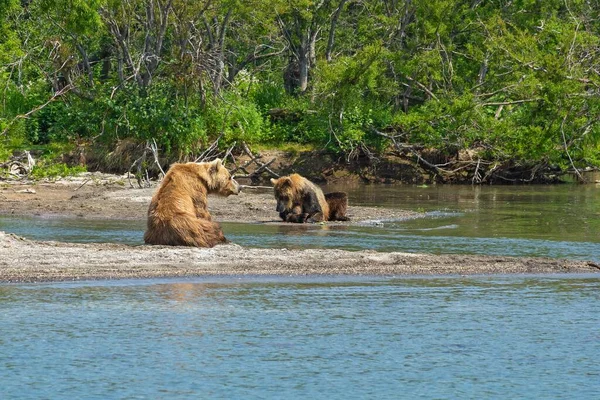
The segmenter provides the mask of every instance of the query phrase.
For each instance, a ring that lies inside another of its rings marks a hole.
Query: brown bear
[[[292,175],[270,180],[274,186],[274,192],[277,203],[276,209],[283,221],[299,223],[310,222],[335,221],[347,221],[348,217],[346,216],[347,206],[347,197],[346,193],[340,192],[336,192],[325,195],[320,188],[307,179],[297,174],[290,174]]]
[[[211,247],[226,241],[220,226],[212,220],[207,208],[207,194],[217,194],[222,196],[237,195],[240,189],[238,184],[223,165],[221,159],[217,159],[212,162],[194,163],[175,163],[170,167],[157,191],[152,198],[148,211],[147,230],[144,235],[144,241],[148,244],[161,245]]]

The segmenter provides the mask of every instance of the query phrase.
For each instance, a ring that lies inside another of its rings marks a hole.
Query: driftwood
[[[467,153],[468,157],[461,157],[459,153],[443,157],[442,161],[438,162],[427,157],[427,149],[422,145],[406,143],[406,133],[389,132],[382,132],[372,127],[370,131],[375,134],[389,139],[395,151],[396,155],[410,162],[416,167],[422,168],[433,176],[433,180],[444,182],[453,182],[477,184],[502,183],[522,183],[543,182],[547,183],[558,182],[564,172],[552,166],[546,161],[534,162],[530,163],[511,160],[494,160],[486,159],[484,155],[487,148],[473,149]],[[586,182],[580,171],[576,169],[569,155],[566,141],[563,137],[566,152],[571,162],[575,175],[580,182]]]
[[[258,182],[261,175],[266,173],[269,177],[276,178],[281,177],[270,166],[276,161],[276,157],[266,162],[261,161],[263,155],[254,154],[245,142],[242,142],[238,145],[236,141],[225,151],[219,149],[219,142],[223,135],[220,135],[217,139],[210,144],[200,155],[192,159],[196,162],[208,162],[220,157],[225,165],[229,159],[233,166],[229,167],[231,174],[238,178],[249,178],[253,182]],[[164,177],[165,173],[162,168],[159,161],[157,143],[153,140],[148,142],[141,156],[133,162],[128,172],[128,178],[130,186],[134,186],[131,181],[131,176],[135,177],[140,188],[151,186],[148,170],[148,158],[151,153],[153,157],[153,163],[157,165],[161,172],[161,177]],[[246,154],[250,159],[239,165],[234,154],[237,148],[237,153]],[[245,188],[271,188],[271,187],[251,185],[240,185]],[[255,168],[250,173],[249,168],[255,163]]]
[[[10,160],[4,163],[0,163],[0,169],[5,169],[8,178],[17,180],[22,179],[28,178],[34,167],[36,163],[35,160],[29,151],[25,150],[21,155],[12,156]]]
[[[159,180],[166,175],[160,163],[158,155],[158,147],[156,142],[153,138],[152,141],[147,141],[143,152],[141,156],[133,162],[127,173],[128,180],[130,187],[134,187],[131,181],[131,176],[134,176],[140,188],[151,187],[150,178],[147,161],[148,153],[152,154],[153,158],[153,163],[157,166],[160,171]],[[135,174],[131,171],[135,169]]]
[[[276,157],[267,162],[262,162],[261,160],[262,156],[253,154],[248,145],[244,142],[241,142],[241,149],[250,159],[243,164],[232,169],[231,173],[236,175],[237,177],[248,178],[254,182],[258,181],[261,175],[266,172],[270,177],[279,179],[280,175],[273,171],[269,166],[276,161]],[[249,172],[247,168],[252,164],[256,164],[256,168],[253,172]],[[238,174],[239,171],[243,172],[245,174]]]
[[[273,187],[271,186],[250,185],[238,185],[243,189],[273,189]]]
[[[222,133],[206,150],[197,157],[195,158],[194,162],[202,162],[207,161],[211,159],[216,158],[219,153],[218,146],[219,142],[223,135]]]

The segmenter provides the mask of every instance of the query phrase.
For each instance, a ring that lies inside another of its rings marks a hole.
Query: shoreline
[[[468,255],[440,255],[392,252],[385,253],[373,251],[265,249],[247,248],[234,244],[219,245],[213,248],[196,248],[140,245],[134,246],[107,243],[89,244],[33,241],[0,231],[0,283],[21,283],[96,280],[141,279],[211,276],[307,276],[311,275],[386,276],[415,276],[515,274],[600,273],[600,267],[587,261],[541,258],[526,258]]]
[[[156,187],[144,188],[130,188],[125,177],[100,174],[98,179],[89,183],[87,176],[95,176],[91,173],[82,177],[52,182],[0,182],[0,215],[73,217],[87,219],[108,219],[145,220],[149,204]],[[276,203],[272,189],[252,189],[246,188],[238,195],[233,195],[226,198],[213,195],[208,196],[208,208],[214,222],[283,223],[276,212]],[[351,222],[328,222],[328,224],[354,224],[377,219],[401,219],[418,217],[423,214],[406,210],[375,207],[354,206],[350,204],[348,211]]]
[[[99,243],[88,244],[30,240],[0,231],[0,283],[131,279],[141,279],[213,276],[433,276],[453,275],[600,273],[600,266],[590,261],[526,257],[488,256],[453,254],[423,254],[396,252],[377,252],[372,250],[352,251],[333,249],[305,249],[301,250],[248,248],[232,243],[209,248],[197,248]],[[144,220],[149,202],[155,188],[139,189],[129,188],[118,182],[97,181],[84,184],[80,181],[49,183],[0,183],[0,215],[19,216],[47,216],[89,219],[103,219]],[[229,198],[210,197],[208,207],[216,222],[278,223],[274,197],[269,190],[250,190]],[[416,218],[422,214],[409,211],[374,207],[362,207],[349,205],[349,214],[353,221],[333,224],[358,224],[379,219]]]

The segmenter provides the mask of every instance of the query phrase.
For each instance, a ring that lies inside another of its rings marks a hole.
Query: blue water
[[[592,276],[498,276],[470,278],[264,278],[209,278],[189,280],[120,281],[23,285],[0,285],[0,398],[5,399],[189,399],[202,398],[245,399],[343,399],[354,398],[387,399],[405,398],[444,399],[600,399],[600,278]]]
[[[78,218],[49,216],[39,217],[0,215],[0,231],[16,234],[23,237],[36,240],[84,243],[102,243],[100,242],[131,244],[143,244],[143,236],[147,221],[115,220],[108,219],[102,220],[98,219],[90,220]]]

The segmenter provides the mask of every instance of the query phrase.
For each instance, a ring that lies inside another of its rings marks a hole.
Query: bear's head
[[[297,196],[296,189],[292,180],[289,176],[285,176],[277,179],[271,179],[271,182],[274,186],[274,193],[277,203],[276,211],[280,213],[287,212],[291,211],[294,205],[294,201]]]
[[[214,194],[223,196],[236,195],[240,193],[240,186],[230,173],[223,165],[221,159],[215,159],[214,161],[207,163],[200,163],[200,165],[205,165],[207,173],[206,180],[208,192]]]

